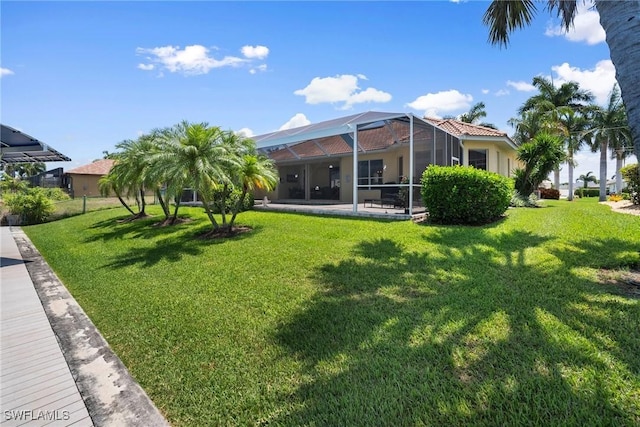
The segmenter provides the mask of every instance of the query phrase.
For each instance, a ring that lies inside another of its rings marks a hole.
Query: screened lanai
[[[280,175],[280,183],[270,197],[280,202],[301,203],[352,203],[353,212],[358,212],[358,203],[384,208],[386,203],[391,207],[408,209],[409,214],[421,206],[419,184],[422,174],[429,164],[453,165],[462,163],[463,151],[461,141],[454,135],[409,113],[366,112],[341,118],[253,137],[260,151],[275,161]]]

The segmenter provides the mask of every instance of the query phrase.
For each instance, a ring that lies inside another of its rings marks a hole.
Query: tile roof
[[[90,175],[98,175],[100,176],[108,174],[110,170],[114,163],[114,160],[110,159],[101,159],[103,160],[98,160],[90,164],[81,166],[70,170],[65,173],[71,174]]]
[[[495,137],[508,137],[505,132],[482,126],[468,123],[453,119],[438,119],[425,117],[426,121],[445,130],[450,133],[459,137],[462,136],[472,136]]]

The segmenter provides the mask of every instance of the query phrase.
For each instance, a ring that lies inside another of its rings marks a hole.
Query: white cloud
[[[483,89],[481,90],[482,94],[486,94],[485,95],[489,93],[491,91],[488,89]]]
[[[506,96],[510,94],[509,90],[505,89],[499,89],[494,95],[498,97]]]
[[[264,72],[267,70],[267,66],[266,64],[262,64],[250,69],[249,72],[251,74],[255,74],[258,72]]]
[[[245,45],[241,49],[242,54],[247,58],[252,59],[263,59],[267,57],[269,53],[269,48],[260,45],[254,46]]]
[[[304,114],[300,113],[297,113],[289,120],[278,129],[281,130],[285,130],[303,126],[305,126],[311,123]]]
[[[149,49],[145,48],[137,48],[136,51],[139,55],[148,55],[148,60],[159,65],[165,69],[173,73],[178,72],[187,75],[207,74],[211,69],[223,67],[237,67],[251,60],[232,56],[226,56],[220,60],[216,59],[209,54],[209,49],[201,45],[194,45],[186,46],[183,50],[178,46],[169,46],[159,47]],[[147,64],[143,69],[148,70],[151,64]]]
[[[10,75],[16,74],[13,71],[7,68],[0,68],[0,77]]]
[[[604,30],[599,22],[599,15],[593,6],[593,2],[583,3],[578,1],[578,11],[573,22],[573,26],[567,31],[560,25],[549,24],[544,34],[550,37],[559,36],[563,36],[570,41],[579,42],[583,41],[590,45],[594,45],[605,41],[606,35]]]
[[[424,110],[427,117],[440,118],[442,113],[448,113],[469,109],[474,98],[468,94],[463,94],[456,90],[449,90],[436,93],[430,93],[426,95],[422,95],[412,102],[406,105],[415,110]]]
[[[350,109],[354,104],[372,102],[384,103],[390,101],[392,97],[390,94],[371,87],[362,91],[358,85],[358,80],[366,80],[366,76],[360,74],[356,75],[339,75],[335,77],[314,78],[305,88],[294,91],[295,95],[305,96],[305,102],[309,104],[332,103],[344,103],[340,109]]]
[[[152,64],[145,64],[139,63],[141,64],[138,64],[137,68],[142,70],[149,71],[154,69],[156,67]]]
[[[242,128],[234,133],[238,134],[236,135],[241,135],[247,138],[250,138],[254,136],[254,132],[249,128]]]
[[[578,83],[582,89],[591,91],[595,97],[597,103],[603,105],[607,102],[610,93],[616,80],[615,77],[615,68],[611,60],[602,60],[597,63],[593,69],[587,70],[582,70],[577,67],[572,67],[569,63],[553,66],[552,69],[558,77],[554,77],[554,83],[558,86],[569,81],[574,81]]]
[[[536,87],[529,83],[522,81],[513,81],[509,80],[506,82],[507,86],[513,87],[515,90],[524,92],[528,92],[535,91]]]

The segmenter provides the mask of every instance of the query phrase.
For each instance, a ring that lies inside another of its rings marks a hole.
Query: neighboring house
[[[90,164],[78,167],[65,172],[68,178],[70,194],[73,197],[87,196],[92,197],[101,196],[98,183],[101,177],[108,174],[115,161],[107,158],[101,160],[97,160]]]
[[[275,191],[266,194],[256,193],[256,200],[266,195],[271,200],[304,203],[352,203],[357,212],[357,204],[369,199],[381,199],[386,191],[397,191],[402,186],[414,188],[411,194],[411,206],[419,206],[419,181],[426,167],[432,164],[443,165],[468,165],[510,176],[516,165],[516,144],[503,132],[450,119],[423,119],[408,113],[387,113],[371,111],[328,121],[252,137],[261,151],[275,161],[280,177],[280,182]],[[409,184],[399,185],[404,176],[409,180]],[[359,147],[354,156],[353,145]]]

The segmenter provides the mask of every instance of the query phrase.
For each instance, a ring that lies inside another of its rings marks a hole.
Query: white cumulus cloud
[[[529,83],[522,81],[513,81],[509,80],[506,82],[507,86],[513,87],[515,90],[524,92],[528,92],[535,91],[536,87]]]
[[[488,89],[483,89],[482,88],[481,93],[486,95],[487,94],[491,91]]]
[[[294,91],[295,95],[304,96],[306,104],[335,103],[343,103],[341,109],[350,109],[354,104],[371,102],[384,103],[390,101],[392,97],[389,93],[373,88],[368,88],[362,91],[358,84],[359,80],[367,80],[364,75],[359,74],[357,75],[338,75],[334,77],[315,77],[305,88]]]
[[[244,46],[241,50],[244,58],[233,56],[225,56],[219,59],[214,57],[211,53],[209,48],[197,44],[184,47],[170,45],[166,46],[151,48],[136,48],[137,55],[145,55],[149,63],[137,65],[139,69],[147,71],[153,70],[157,66],[162,70],[166,70],[172,73],[181,73],[185,75],[193,75],[206,74],[215,68],[228,67],[237,67],[252,63],[255,59],[265,59],[270,50],[264,46]],[[253,68],[257,71],[264,71],[266,68],[266,64]]]
[[[258,72],[264,72],[267,70],[267,66],[266,64],[262,64],[260,65],[259,65],[250,69],[249,72],[251,74],[255,74]]]
[[[300,113],[295,114],[295,115],[279,128],[279,130],[285,130],[303,126],[305,126],[311,123],[304,114]]]
[[[588,90],[592,92],[598,104],[603,105],[607,102],[610,93],[616,81],[615,76],[615,68],[611,60],[602,60],[597,62],[594,68],[583,70],[577,67],[573,67],[569,63],[553,66],[552,71],[556,73],[557,77],[554,77],[554,83],[558,86],[569,81],[574,81],[578,83],[581,89]]]
[[[510,94],[509,90],[503,89],[499,89],[495,94],[495,96],[499,97],[506,96]]]
[[[570,41],[579,42],[585,42],[590,45],[594,45],[605,41],[606,35],[604,30],[600,24],[599,19],[599,15],[593,6],[591,1],[586,3],[578,2],[578,11],[573,22],[573,26],[567,31],[560,25],[548,25],[544,35],[551,37],[558,36],[563,36]]]
[[[269,53],[268,47],[259,45],[255,46],[246,45],[242,47],[241,51],[243,55],[247,58],[254,59],[263,59],[267,57]]]
[[[246,128],[242,128],[234,133],[238,134],[236,135],[241,135],[247,138],[250,138],[254,136],[254,132],[249,128],[248,128],[244,127]]]
[[[13,71],[7,68],[0,68],[0,77],[10,75],[16,74]]]
[[[415,110],[424,110],[427,117],[440,118],[443,114],[469,109],[474,98],[468,94],[463,94],[456,90],[449,90],[435,93],[430,93],[420,96],[412,102],[406,105]]]

